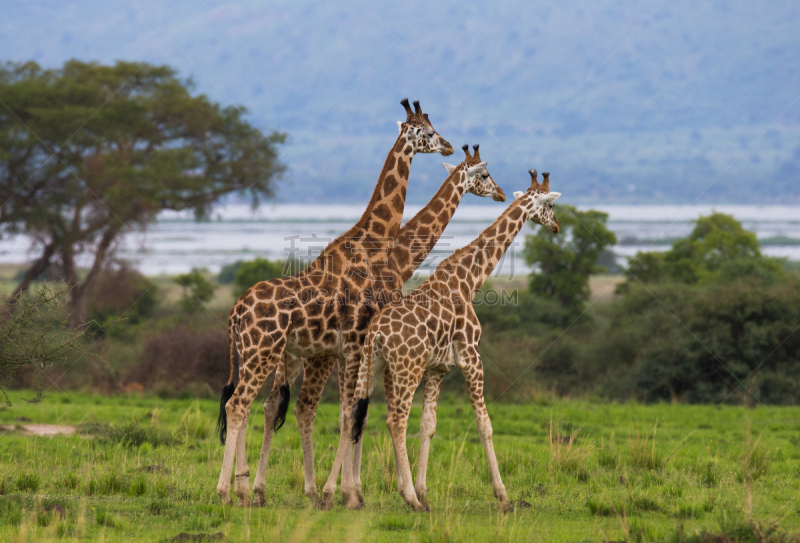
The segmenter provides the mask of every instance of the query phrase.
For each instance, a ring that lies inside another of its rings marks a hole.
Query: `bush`
[[[239,260],[232,263],[223,266],[217,276],[217,282],[221,285],[226,285],[233,284],[236,274],[244,262],[245,261]]]
[[[175,277],[176,282],[184,288],[184,293],[179,301],[180,306],[186,311],[191,312],[195,311],[211,299],[215,290],[215,286],[207,279],[201,270],[193,269],[188,273],[179,275]]]
[[[283,277],[285,264],[281,261],[272,261],[262,258],[257,258],[251,261],[242,263],[235,275],[234,280],[234,294],[237,298],[247,291],[250,287],[259,282],[273,279]]]
[[[124,262],[118,262],[100,272],[87,295],[87,306],[86,321],[92,321],[93,330],[98,333],[124,334],[128,326],[141,323],[153,315],[158,304],[158,290],[150,280]],[[109,326],[118,319],[125,319],[125,326]]]
[[[139,362],[126,378],[127,382],[138,382],[150,389],[163,385],[172,393],[179,393],[191,389],[193,384],[204,383],[216,391],[219,386],[227,381],[229,374],[229,353],[227,332],[218,328],[201,331],[193,331],[184,326],[178,326],[153,337],[146,342]]]
[[[55,289],[47,284],[42,284],[35,293],[22,292],[15,296],[9,296],[0,292],[0,391],[6,404],[11,405],[10,400],[4,391],[7,386],[21,386],[34,388],[38,393],[34,401],[38,401],[42,393],[42,380],[46,369],[58,362],[66,361],[69,355],[76,350],[80,350],[87,335],[87,327],[82,326],[74,330],[66,330],[68,316],[63,308],[68,291]]]

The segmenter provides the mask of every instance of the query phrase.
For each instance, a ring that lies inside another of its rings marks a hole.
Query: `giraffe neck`
[[[327,270],[336,276],[346,267],[352,273],[355,267],[366,273],[364,262],[368,259],[377,258],[379,262],[386,261],[386,251],[392,239],[396,237],[402,220],[411,161],[415,152],[406,131],[402,130],[388,154],[376,185],[367,207],[360,219],[347,231],[329,243],[317,257],[301,274],[305,276],[321,278],[323,270]],[[382,252],[384,256],[375,256]]]
[[[430,253],[455,212],[461,200],[467,191],[467,178],[466,167],[463,162],[447,177],[433,197],[416,215],[400,228],[395,244],[390,253],[390,264],[397,276],[400,287],[409,279]]]
[[[367,239],[386,240],[380,245],[387,246],[390,240],[396,237],[402,221],[411,162],[415,151],[404,130],[398,137],[395,144],[388,154],[372,195],[364,213],[357,223],[344,235],[356,241]]]
[[[460,249],[439,265],[432,279],[445,282],[451,286],[457,286],[463,293],[474,293],[479,289],[490,275],[517,235],[528,221],[533,210],[533,202],[528,193],[521,198],[516,200],[488,227],[474,240],[464,248]]]

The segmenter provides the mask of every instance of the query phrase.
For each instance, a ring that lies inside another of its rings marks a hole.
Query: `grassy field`
[[[17,428],[0,433],[0,541],[144,541],[201,540],[178,535],[223,534],[228,541],[622,541],[690,541],[689,535],[705,531],[733,533],[751,518],[758,522],[762,531],[779,526],[771,541],[781,541],[782,530],[800,532],[800,408],[615,404],[542,400],[536,405],[490,404],[501,474],[517,511],[502,515],[492,494],[485,457],[476,432],[470,406],[462,401],[441,401],[428,478],[430,514],[413,514],[395,491],[393,460],[382,404],[375,402],[365,444],[365,511],[346,511],[338,500],[331,512],[316,511],[303,495],[300,439],[292,415],[274,440],[266,492],[272,501],[264,508],[223,507],[214,493],[223,450],[213,432],[217,402],[53,393],[36,406],[23,400],[33,394],[13,393],[14,406],[0,408],[0,424]],[[337,439],[337,406],[322,405],[315,428],[316,479],[320,490],[330,468]],[[258,404],[250,417],[248,456],[252,477],[255,473],[263,426],[263,412]],[[77,425],[79,432],[73,436],[39,437],[24,434],[23,426],[35,424]],[[417,435],[409,435],[412,468],[418,453]],[[420,407],[412,411],[411,428],[418,428]],[[712,539],[726,541],[759,539]]]

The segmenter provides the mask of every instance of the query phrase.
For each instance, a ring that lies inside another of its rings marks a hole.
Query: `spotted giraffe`
[[[464,145],[465,160],[459,165],[443,164],[449,174],[429,203],[400,228],[394,247],[389,251],[389,266],[373,268],[374,275],[387,278],[381,282],[381,288],[375,287],[372,293],[383,298],[375,301],[380,308],[388,300],[402,297],[402,287],[431,252],[454,213],[465,193],[492,198],[496,201],[505,201],[505,195],[486,169],[486,163],[481,161],[479,145],[473,145],[474,154],[470,154],[468,145]],[[293,383],[303,370],[303,382],[295,413],[301,432],[304,458],[305,494],[317,503],[317,491],[314,469],[312,434],[316,411],[326,382],[336,362],[336,356],[311,358],[292,358],[277,367],[273,388],[264,406],[265,421],[273,421],[277,415],[280,399],[279,388],[283,382]],[[259,465],[254,484],[254,497],[257,504],[265,504],[266,472],[273,431],[272,425],[266,423]],[[324,488],[322,500],[318,502],[321,508],[330,508],[341,465],[342,454],[337,454],[330,476]],[[354,391],[356,368],[350,372],[352,385],[347,390],[340,388],[345,382],[346,367],[339,364],[340,399],[351,397]],[[356,469],[358,505],[364,502],[360,492],[360,469]],[[344,424],[344,410],[340,408],[340,425]],[[360,464],[360,445],[356,452],[356,463]],[[339,450],[343,451],[346,444],[341,441]],[[283,372],[288,370],[288,380]]]
[[[444,374],[457,365],[466,381],[480,436],[487,456],[494,493],[505,512],[512,509],[501,479],[492,441],[492,430],[483,395],[483,368],[478,348],[481,335],[481,327],[472,304],[473,297],[497,264],[516,236],[528,220],[544,225],[553,233],[559,233],[559,224],[552,210],[553,203],[561,194],[549,191],[549,174],[545,173],[543,185],[538,184],[535,170],[531,170],[532,183],[527,192],[515,192],[516,200],[486,229],[474,240],[442,262],[427,281],[397,304],[387,305],[372,320],[366,340],[355,393],[358,402],[353,409],[351,435],[354,442],[359,442],[365,424],[370,395],[378,378],[383,374],[387,409],[387,424],[393,442],[399,493],[415,511],[427,510],[426,472],[432,437],[435,431],[437,399]],[[412,487],[412,479],[406,445],[406,431],[413,394],[424,375],[424,399],[420,433],[420,456],[416,485]],[[352,483],[342,478],[343,494]],[[352,446],[345,450],[345,463],[352,455]]]
[[[369,203],[362,217],[351,229],[331,242],[308,268],[295,276],[256,283],[239,298],[231,311],[228,323],[231,371],[229,382],[223,389],[219,420],[220,438],[226,443],[217,492],[224,504],[230,502],[230,480],[235,457],[236,461],[236,493],[242,504],[249,501],[249,472],[245,452],[245,434],[250,406],[266,378],[284,357],[310,357],[332,355],[357,367],[367,323],[377,309],[373,304],[359,302],[368,298],[374,283],[370,275],[370,268],[387,262],[387,248],[397,235],[401,223],[411,162],[415,153],[440,153],[445,156],[453,153],[453,147],[436,132],[416,101],[413,112],[406,98],[401,101],[407,116],[405,122],[398,123],[400,134],[388,155]],[[239,382],[234,386],[235,355],[239,360]],[[286,386],[283,404],[288,404],[288,388]],[[282,424],[281,417],[267,423]]]

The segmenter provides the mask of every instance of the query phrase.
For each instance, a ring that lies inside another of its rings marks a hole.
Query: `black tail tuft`
[[[225,445],[227,429],[227,424],[226,405],[232,396],[235,390],[235,386],[233,382],[224,386],[222,392],[219,415],[217,423],[217,427],[220,437],[220,444]]]
[[[283,425],[286,419],[290,398],[290,388],[288,384],[284,384],[279,387],[280,401],[274,422],[274,431],[278,431]]]
[[[353,417],[354,421],[351,434],[354,444],[357,444],[361,438],[364,427],[365,420],[367,415],[370,399],[368,398],[358,399],[357,403],[353,410]]]

